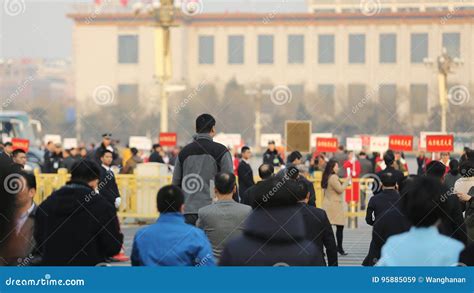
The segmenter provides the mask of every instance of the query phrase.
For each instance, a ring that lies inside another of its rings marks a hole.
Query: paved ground
[[[371,239],[371,227],[366,224],[362,217],[359,221],[359,228],[355,229],[350,229],[346,228],[344,232],[344,247],[348,255],[346,256],[339,256],[339,266],[360,266],[368,251],[369,244]],[[125,235],[125,246],[126,254],[130,256],[133,242],[133,238],[136,232],[141,227],[136,225],[128,225],[122,228],[123,232]],[[130,263],[117,263],[113,266],[125,266],[130,265]]]

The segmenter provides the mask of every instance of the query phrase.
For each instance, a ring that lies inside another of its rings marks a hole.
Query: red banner
[[[428,135],[426,138],[426,148],[428,152],[452,152],[454,148],[454,139],[453,135]]]
[[[159,138],[159,142],[161,146],[176,146],[177,144],[177,133],[160,133]]]
[[[319,152],[336,152],[338,148],[338,139],[336,138],[329,138],[317,137],[316,140],[316,151]]]
[[[405,135],[390,135],[389,138],[389,149],[395,151],[412,151],[413,149],[413,136]]]
[[[27,139],[16,138],[12,138],[11,142],[12,144],[13,150],[20,149],[25,150],[23,151],[28,152],[29,148],[29,140]]]

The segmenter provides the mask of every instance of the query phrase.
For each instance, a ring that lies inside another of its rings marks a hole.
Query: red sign
[[[413,136],[405,135],[390,135],[389,138],[389,149],[395,151],[412,151],[413,149]]]
[[[336,152],[338,148],[338,139],[336,138],[329,138],[317,137],[316,140],[316,150],[319,152]]]
[[[429,152],[452,152],[454,148],[454,139],[453,135],[428,135],[426,138],[426,150]]]
[[[29,140],[27,139],[16,138],[12,138],[11,142],[12,144],[13,150],[20,149],[25,150],[23,151],[28,152],[29,148]]]
[[[159,142],[161,146],[176,146],[177,144],[177,133],[160,133],[159,138]]]
[[[370,137],[372,136],[368,135],[360,135],[360,136],[362,140],[362,146],[365,147],[370,147],[371,143]]]

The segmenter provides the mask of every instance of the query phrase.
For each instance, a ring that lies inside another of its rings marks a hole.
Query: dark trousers
[[[196,226],[196,223],[198,219],[198,214],[184,214],[185,222],[186,223],[191,225]]]
[[[342,250],[343,248],[343,232],[344,226],[340,225],[336,225],[336,236],[337,246],[338,250]]]

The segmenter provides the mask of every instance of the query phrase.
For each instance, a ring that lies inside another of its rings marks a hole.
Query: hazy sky
[[[70,58],[72,53],[72,21],[66,17],[67,13],[72,11],[72,3],[85,2],[93,3],[93,0],[51,0],[47,1],[41,0],[0,0],[0,58]],[[261,12],[272,11],[278,6],[279,11],[305,11],[305,0],[202,0],[204,12],[227,11],[257,11]]]

